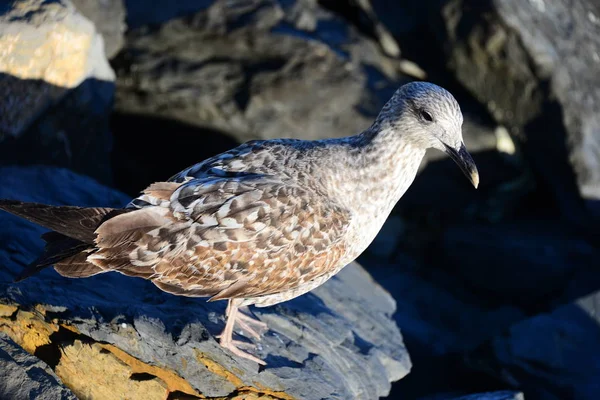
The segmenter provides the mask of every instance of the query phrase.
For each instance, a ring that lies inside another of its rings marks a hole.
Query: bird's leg
[[[259,341],[261,338],[261,334],[268,330],[267,324],[245,313],[241,312],[241,307],[238,307],[238,312],[236,320],[237,324],[247,333]],[[231,304],[231,300],[230,300],[226,309],[225,313],[226,317],[229,317],[230,310]]]
[[[240,357],[248,359],[258,363],[262,365],[266,365],[266,363],[258,358],[243,351],[238,348],[232,338],[233,330],[236,320],[239,316],[238,310],[239,304],[243,299],[230,299],[228,305],[226,313],[227,317],[226,325],[220,336],[220,345]]]

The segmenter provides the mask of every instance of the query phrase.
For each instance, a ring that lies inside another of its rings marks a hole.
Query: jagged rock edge
[[[51,336],[62,331],[67,331],[74,335],[73,343],[78,340],[87,345],[98,344],[101,350],[108,352],[117,360],[131,368],[130,380],[137,374],[146,374],[157,379],[164,384],[169,393],[169,400],[173,394],[177,399],[179,394],[183,395],[188,399],[196,398],[200,399],[219,400],[245,398],[245,395],[256,396],[266,400],[293,400],[293,397],[283,392],[243,385],[241,379],[203,353],[197,350],[196,355],[197,360],[213,373],[225,378],[237,388],[224,397],[206,397],[194,389],[186,380],[170,369],[151,365],[142,361],[111,344],[95,340],[88,336],[83,334],[74,326],[60,321],[57,317],[49,320],[45,308],[41,305],[36,305],[33,310],[26,310],[17,305],[0,304],[0,331],[6,334],[16,343],[29,353],[39,358],[44,362],[64,381],[63,377],[51,360],[36,353],[40,347],[50,345],[63,356],[65,354],[64,349],[72,345],[65,346],[52,342]],[[82,388],[64,384],[75,393],[80,392]]]

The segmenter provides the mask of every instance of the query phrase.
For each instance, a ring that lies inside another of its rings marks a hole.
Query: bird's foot
[[[247,333],[251,336],[260,341],[262,334],[269,330],[267,324],[261,321],[243,313],[239,312],[236,317],[235,322]]]
[[[256,348],[255,344],[233,340],[229,337],[221,336],[220,341],[220,345],[224,348],[228,349],[234,354],[240,357],[248,359],[257,363],[261,365],[267,365],[264,361],[250,354],[243,351],[238,347],[249,349],[254,349]]]
[[[229,342],[234,346],[241,349],[253,351],[257,349],[257,345],[251,342],[247,342],[233,339]],[[220,344],[223,346],[221,343],[222,342],[221,337],[222,339],[222,335],[216,335],[215,338],[220,339]]]

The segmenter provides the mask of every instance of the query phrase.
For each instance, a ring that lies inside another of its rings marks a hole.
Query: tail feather
[[[9,200],[0,200],[0,209],[4,210],[59,233],[63,235],[89,244],[94,243],[96,229],[100,224],[109,214],[122,212],[122,210],[116,210],[112,208],[94,207],[89,208],[70,206],[54,206],[36,203],[31,203]]]
[[[20,281],[41,271],[52,264],[61,275],[69,277],[87,277],[103,272],[103,269],[88,262],[87,257],[93,250],[96,237],[96,229],[106,220],[130,210],[99,207],[88,208],[69,206],[54,206],[36,203],[31,203],[9,200],[0,200],[0,209],[18,216],[52,230],[52,232],[45,233],[42,237],[47,243],[43,254],[23,270],[15,281]]]
[[[46,241],[46,245],[43,254],[34,261],[24,268],[22,272],[15,279],[16,283],[38,273],[49,266],[56,265],[61,261],[76,255],[92,247],[90,245],[75,239],[68,237],[56,232],[47,232],[41,236]]]
[[[55,264],[54,268],[61,276],[72,278],[84,278],[99,274],[107,271],[87,261],[88,251],[84,251]]]

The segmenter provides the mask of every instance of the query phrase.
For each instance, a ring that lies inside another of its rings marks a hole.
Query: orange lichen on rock
[[[7,316],[0,316],[0,332],[4,332],[13,340],[30,353],[34,354],[35,350],[39,347],[50,343],[49,336],[58,330],[58,326],[44,321],[42,317],[33,312],[18,310]]]
[[[196,357],[209,371],[226,379],[234,385],[235,385],[237,389],[233,397],[227,397],[227,399],[235,399],[239,400],[244,399],[257,399],[266,400],[270,399],[287,400],[294,400],[293,397],[281,391],[275,391],[265,388],[249,386],[245,386],[240,378],[232,372],[222,366],[200,351],[196,350]]]
[[[16,305],[0,304],[0,332],[4,332],[27,351],[37,356],[49,365],[71,391],[79,398],[98,400],[121,398],[151,400],[179,399],[246,400],[292,400],[292,397],[282,392],[260,387],[247,386],[236,374],[228,370],[201,352],[197,352],[197,360],[212,373],[224,378],[236,388],[226,397],[206,397],[193,388],[191,384],[172,370],[147,364],[113,345],[100,343],[80,333],[75,326],[61,323],[56,319],[47,322],[45,308],[39,304],[33,311],[23,311]]]
[[[110,344],[99,345],[104,349],[109,351],[116,357],[130,367],[132,376],[136,374],[147,374],[146,376],[152,375],[159,379],[166,385],[170,392],[178,391],[179,392],[199,397],[201,396],[187,381],[175,373],[175,372],[165,368],[161,368],[144,363],[120,349]]]
[[[89,399],[114,399],[118,398],[158,400],[165,400],[169,393],[169,389],[162,380],[156,377],[144,377],[144,379],[132,379],[132,368],[127,363],[123,362],[111,352],[104,349],[100,343],[84,343],[80,340],[76,340],[70,345],[62,348],[60,361],[54,371],[61,379],[65,385],[69,387],[78,398]]]

